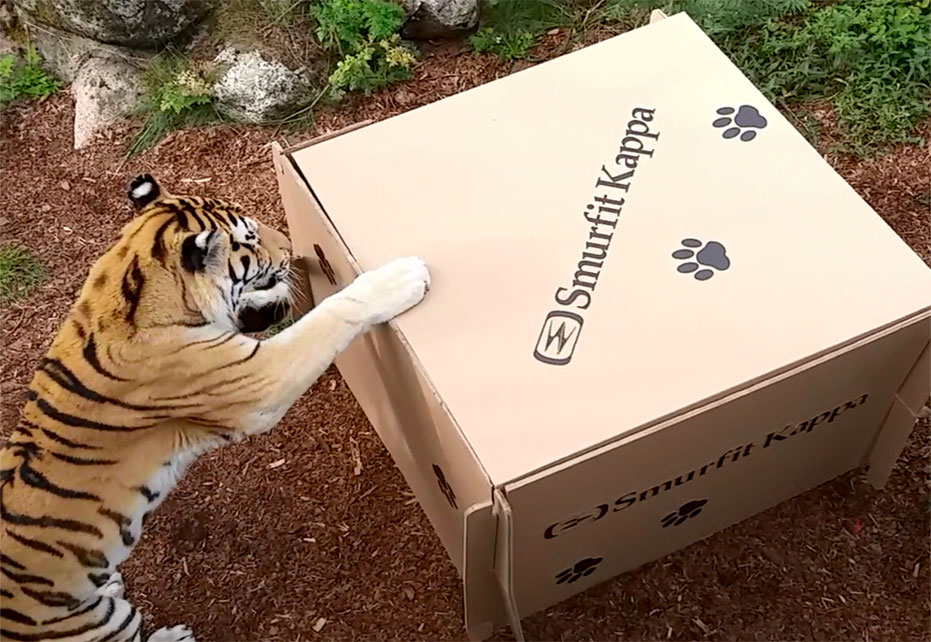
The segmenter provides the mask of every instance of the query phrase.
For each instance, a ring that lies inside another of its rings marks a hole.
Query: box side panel
[[[513,581],[514,559],[514,516],[510,505],[501,488],[495,488],[493,495],[493,512],[496,518],[495,557],[495,574],[502,597],[502,606],[513,634],[517,642],[523,642],[524,638],[520,616],[516,601]]]
[[[293,295],[292,312],[294,318],[298,318],[307,312],[315,306],[315,301],[310,279],[310,271],[316,262],[312,264],[308,257],[297,257],[292,259],[292,273],[291,278]]]
[[[490,500],[490,482],[426,378],[421,372],[405,343],[391,324],[382,324],[356,340],[335,359],[335,364],[413,491],[458,570],[463,570],[464,512],[471,505]],[[349,284],[358,273],[351,254],[345,247],[300,175],[285,155],[278,153],[275,161],[283,203],[286,208],[294,254],[307,259],[309,280],[317,303]]]
[[[274,143],[281,152],[287,156],[306,148],[365,127],[373,123],[372,119],[367,119],[336,130],[325,133],[308,140],[282,148],[278,143]]]
[[[513,585],[520,615],[528,615],[617,574],[674,551],[852,469],[862,462],[903,380],[927,341],[925,326],[911,324],[809,368],[736,396],[728,401],[641,436],[628,439],[595,454],[508,486],[507,495],[514,512]]]
[[[931,393],[931,342],[925,347],[906,379],[897,391],[894,402],[868,456],[869,465],[868,480],[876,489],[882,488],[888,480],[898,458],[902,452],[913,429],[920,409]]]
[[[931,342],[925,348],[909,375],[898,391],[897,395],[900,399],[916,416],[931,394]],[[931,320],[925,322],[927,336],[931,337]]]
[[[904,448],[916,422],[916,418],[905,404],[896,397],[884,422],[875,446],[870,454],[869,462],[870,466],[867,475],[867,479],[872,486],[877,489],[883,488],[889,479],[898,457]]]
[[[470,640],[480,641],[489,638],[496,629],[508,623],[506,611],[498,581],[494,572],[497,529],[497,518],[490,500],[483,503],[474,505],[466,510],[465,517],[464,568],[463,576],[464,612],[467,632]]]

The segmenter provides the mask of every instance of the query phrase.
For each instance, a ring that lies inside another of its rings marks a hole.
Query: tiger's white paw
[[[424,297],[430,283],[429,272],[423,260],[417,257],[398,258],[374,270],[360,275],[344,292],[351,301],[364,304],[363,317],[355,321],[372,325],[390,320],[418,304]]]
[[[172,627],[165,627],[154,632],[147,638],[147,642],[196,642],[192,632],[190,628],[184,625],[177,625]]]
[[[107,582],[97,589],[97,593],[106,596],[114,598],[122,598],[125,592],[125,588],[123,579],[121,573],[115,572],[110,577]]]

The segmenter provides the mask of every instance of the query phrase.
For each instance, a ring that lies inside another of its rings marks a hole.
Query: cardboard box
[[[519,619],[627,570],[674,551],[867,462],[874,485],[883,485],[929,393],[931,271],[683,13],[405,114],[274,154],[295,250],[307,258],[316,301],[348,284],[356,275],[398,256],[422,255],[431,269],[433,285],[425,303],[354,342],[335,362],[407,480],[463,577],[466,624],[471,637],[481,639],[506,622],[520,635]]]

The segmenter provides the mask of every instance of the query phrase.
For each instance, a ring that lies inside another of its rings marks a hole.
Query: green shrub
[[[342,92],[360,90],[368,94],[375,89],[384,87],[409,77],[411,68],[416,60],[414,53],[402,44],[398,35],[394,34],[391,38],[383,39],[376,42],[366,42],[357,53],[347,55],[339,62],[329,78],[330,84],[336,98],[341,97]]]
[[[473,50],[480,53],[489,52],[503,60],[513,60],[519,58],[526,58],[544,32],[550,29],[577,22],[582,14],[581,10],[568,0],[487,0],[483,3],[480,22],[481,28],[468,39]]]
[[[15,242],[9,242],[0,249],[0,302],[7,303],[26,295],[45,279],[46,272],[44,267],[28,248]]]
[[[895,142],[917,142],[910,132],[931,112],[931,0],[848,0],[837,2],[802,0],[609,0],[606,10],[611,17],[619,18],[635,10],[660,8],[671,14],[685,10],[741,69],[776,104],[787,105],[825,101],[833,106],[842,134],[841,150],[864,155]]]
[[[889,143],[918,141],[910,134],[920,121],[931,113],[931,11],[928,0],[863,0],[810,8],[798,19],[769,19],[762,26],[745,34],[729,33],[722,38],[722,44],[745,73],[773,100],[789,103],[829,100],[833,105],[843,137],[841,150],[866,155]]]
[[[511,60],[521,58],[525,58],[536,43],[538,35],[527,29],[514,29],[500,30],[493,27],[483,27],[470,37],[469,41],[474,51],[478,53],[492,53],[502,60]]]
[[[40,63],[39,56],[33,47],[29,47],[22,57],[11,53],[0,56],[0,110],[20,97],[39,98],[52,94],[59,88],[60,83],[43,69]]]
[[[409,77],[411,68],[416,61],[416,51],[401,39],[399,33],[404,21],[404,11],[399,5],[381,0],[324,0],[310,8],[317,25],[316,34],[326,48],[337,51],[341,58],[329,77],[332,98],[339,99],[348,91],[362,91],[368,93]]]
[[[168,131],[188,125],[203,124],[219,120],[213,102],[207,70],[195,67],[185,56],[169,53],[156,58],[146,72],[144,96],[135,113],[145,116],[144,124],[130,144],[129,154],[133,155],[155,145]]]
[[[325,46],[338,48],[342,54],[351,54],[360,50],[370,42],[385,39],[399,32],[404,20],[404,11],[399,5],[382,0],[323,0],[318,4],[314,5],[311,10],[318,25],[317,36]]]
[[[704,31],[711,36],[735,34],[749,28],[761,26],[769,20],[793,14],[798,14],[810,8],[812,0],[680,0],[669,3],[665,3],[672,12],[684,11],[701,26]]]

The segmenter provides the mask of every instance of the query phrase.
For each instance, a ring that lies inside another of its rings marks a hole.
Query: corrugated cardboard
[[[424,303],[352,344],[336,363],[416,495],[464,579],[466,627],[477,640],[506,623],[520,636],[520,618],[634,566],[667,554],[868,461],[873,484],[883,485],[928,394],[931,271],[827,164],[683,13],[640,29],[400,116],[274,154],[295,252],[307,258],[315,300],[338,291],[356,275],[398,256],[420,254],[431,268],[432,288]]]

